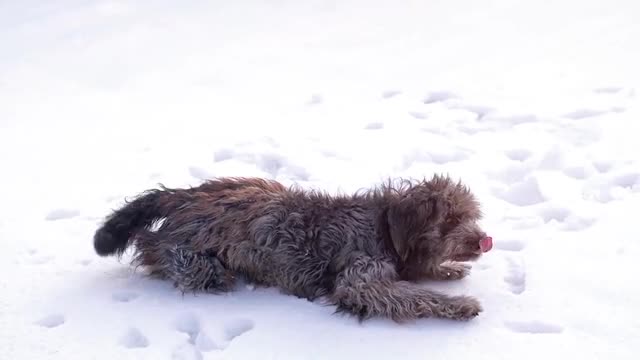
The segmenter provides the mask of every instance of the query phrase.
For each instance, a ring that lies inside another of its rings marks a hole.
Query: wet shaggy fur
[[[197,187],[182,189],[160,188],[146,191],[109,216],[93,237],[95,250],[101,256],[122,255],[129,246],[135,247],[134,262],[148,269],[151,273],[171,281],[182,291],[224,292],[232,290],[235,280],[241,277],[257,285],[277,287],[285,293],[312,300],[322,297],[335,306],[337,311],[355,315],[361,320],[376,316],[386,317],[397,321],[433,317],[468,320],[483,311],[478,301],[470,296],[450,296],[420,287],[415,282],[426,279],[460,279],[468,274],[469,267],[458,262],[478,259],[481,253],[478,241],[487,235],[475,224],[481,217],[479,205],[467,187],[446,177],[435,176],[431,179],[389,181],[377,187],[351,195],[332,196],[320,192],[284,186],[275,181],[256,178],[225,178],[213,179]]]

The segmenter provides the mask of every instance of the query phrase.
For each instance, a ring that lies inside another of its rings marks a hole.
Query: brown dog
[[[215,292],[231,290],[235,280],[239,275],[256,284],[277,287],[286,293],[312,300],[323,296],[337,307],[337,311],[357,315],[361,320],[374,316],[385,316],[397,321],[427,317],[467,320],[477,316],[482,310],[478,300],[467,296],[449,296],[419,287],[413,282],[425,279],[460,279],[468,274],[469,267],[456,262],[474,260],[491,249],[492,241],[475,222],[481,218],[479,205],[468,188],[444,176],[435,176],[430,180],[415,181],[401,180],[395,185],[390,181],[376,188],[349,196],[332,196],[318,192],[285,187],[275,181],[253,178],[225,178],[211,180],[195,188],[149,190],[109,216],[94,238],[94,246],[99,255],[121,255],[130,244],[135,246],[135,262],[149,269],[151,273],[171,280],[183,291],[201,290]],[[157,231],[151,227],[160,222]]]

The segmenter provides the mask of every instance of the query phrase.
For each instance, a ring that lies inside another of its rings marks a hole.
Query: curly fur
[[[94,235],[94,247],[99,256],[122,255],[129,246],[135,247],[134,262],[149,269],[151,273],[170,280],[183,291],[223,292],[232,290],[236,278],[243,277],[258,285],[277,287],[285,293],[312,300],[323,297],[335,305],[337,311],[355,315],[362,320],[376,316],[387,317],[397,321],[429,317],[469,320],[483,311],[478,301],[469,296],[450,296],[419,287],[415,282],[424,279],[460,279],[468,274],[470,267],[454,261],[475,260],[481,253],[478,241],[487,235],[475,224],[481,217],[478,203],[467,187],[444,176],[435,176],[428,180],[387,182],[375,188],[351,195],[331,196],[321,192],[284,186],[275,181],[255,178],[227,178],[213,179],[197,187],[182,189],[161,188],[146,191],[109,216]],[[156,231],[151,229],[161,221]]]

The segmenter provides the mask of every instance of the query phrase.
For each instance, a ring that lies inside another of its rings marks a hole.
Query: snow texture
[[[127,330],[125,334],[121,336],[120,341],[121,345],[128,349],[144,348],[149,346],[149,341],[145,335],[139,330],[136,328],[132,327]]]
[[[0,359],[357,359],[533,359],[550,358],[635,360],[640,352],[640,285],[637,266],[640,250],[636,225],[640,199],[640,98],[637,94],[640,83],[640,7],[636,0],[569,0],[550,4],[538,1],[283,0],[189,1],[0,1],[0,163],[2,170],[0,233],[2,260],[0,264]],[[422,320],[399,325],[382,318],[362,323],[336,314],[328,307],[247,283],[228,294],[183,294],[166,281],[145,277],[142,269],[128,267],[129,253],[120,260],[95,255],[91,237],[106,215],[142,191],[163,184],[170,187],[192,186],[216,176],[260,176],[340,194],[371,186],[389,177],[428,177],[443,172],[468,183],[483,206],[482,225],[496,241],[494,249],[473,265],[470,276],[461,281],[424,283],[435,290],[478,297],[485,311],[468,324],[442,320]]]
[[[47,328],[52,328],[57,327],[65,323],[65,320],[64,315],[58,314],[52,314],[43,317],[36,322],[37,325]]]

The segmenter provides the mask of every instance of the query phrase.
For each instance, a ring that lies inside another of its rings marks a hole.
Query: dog
[[[94,234],[94,250],[101,256],[121,256],[131,246],[135,248],[132,262],[147,269],[150,275],[170,280],[181,291],[220,293],[232,290],[237,279],[242,278],[258,286],[275,287],[284,293],[313,301],[322,297],[335,307],[335,312],[356,316],[360,321],[374,317],[385,317],[397,322],[423,318],[440,318],[464,321],[478,316],[483,310],[478,300],[470,296],[451,296],[418,286],[417,282],[428,279],[445,280],[463,279],[471,268],[463,262],[476,260],[492,248],[492,239],[476,224],[482,216],[479,203],[466,185],[447,176],[435,175],[431,179],[386,181],[370,189],[356,192],[352,195],[331,195],[315,190],[305,190],[295,185],[287,187],[273,180],[247,177],[213,178],[196,187],[177,189],[163,186],[143,192],[109,215]]]

